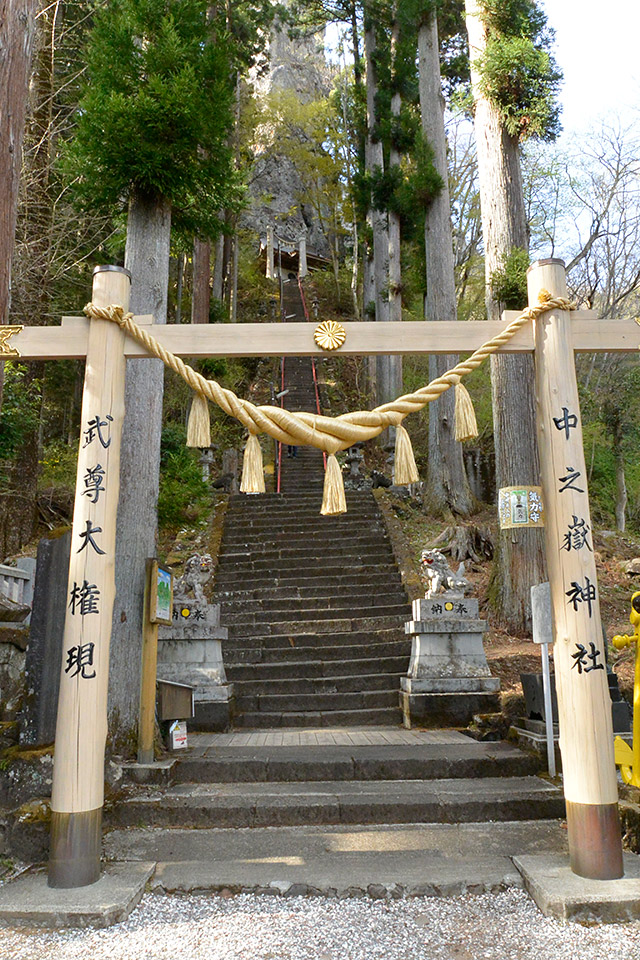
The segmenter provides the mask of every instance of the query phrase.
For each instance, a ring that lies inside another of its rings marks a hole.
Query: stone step
[[[222,552],[219,561],[221,568],[227,566],[238,573],[250,573],[256,570],[268,583],[271,578],[296,569],[306,573],[311,570],[321,571],[326,575],[337,570],[341,571],[344,588],[348,589],[350,571],[352,567],[356,572],[364,567],[374,565],[392,570],[393,559],[390,548],[385,545],[338,551],[328,548],[324,551],[321,545],[310,544],[306,547],[272,550],[258,545],[249,552]]]
[[[291,516],[295,513],[307,513],[314,518],[321,515],[315,512],[318,498],[317,491],[305,489],[305,493],[278,493],[238,494],[239,500],[230,496],[229,507],[234,517],[244,517],[255,520],[267,517],[282,517]],[[347,508],[346,513],[331,515],[324,518],[328,521],[342,519],[342,523],[348,523],[360,514],[375,516],[376,503],[372,496],[369,500],[352,500],[347,494],[346,499]]]
[[[257,495],[235,494],[230,496],[230,505],[250,503],[262,506],[295,504],[310,500],[309,496],[305,489],[285,494],[271,492]],[[346,502],[348,507],[359,504],[376,502],[371,491],[346,491]]]
[[[356,693],[378,691],[400,690],[401,669],[396,672],[380,672],[361,674],[355,672],[327,677],[308,677],[297,676],[289,678],[262,677],[250,680],[234,679],[234,695],[238,706],[245,697],[266,697],[276,695],[302,697],[306,698],[311,695],[335,695],[345,693]],[[344,669],[348,671],[351,665],[348,661],[343,661]]]
[[[239,524],[231,530],[225,530],[221,545],[225,549],[234,546],[245,546],[250,547],[254,544],[277,545],[290,543],[294,546],[305,545],[305,538],[312,537],[322,542],[325,547],[343,547],[351,543],[375,545],[382,542],[390,542],[386,530],[376,525],[374,520],[365,516],[359,521],[354,517],[354,526],[330,527],[325,526],[326,520],[322,517],[322,522],[317,524],[311,518],[297,517],[280,521],[277,517],[264,524]]]
[[[301,498],[291,493],[277,493],[271,495],[282,499],[263,503],[261,498],[271,496],[265,493],[248,495],[243,494],[240,503],[232,497],[229,505],[230,515],[229,519],[236,523],[247,523],[262,524],[274,517],[286,521],[300,514],[307,514],[311,521],[328,527],[335,526],[352,526],[357,518],[367,518],[374,520],[379,517],[375,500],[354,503],[347,500],[347,512],[325,516],[316,512],[318,496],[316,490],[309,490]]]
[[[325,544],[314,539],[306,543],[288,544],[284,536],[280,541],[266,542],[256,541],[246,544],[223,545],[220,552],[220,562],[246,566],[247,564],[264,567],[290,561],[314,562],[324,560],[326,564],[337,563],[348,564],[353,560],[366,558],[383,559],[392,563],[393,555],[390,544],[382,539],[379,543],[370,538],[355,542],[350,541],[342,545],[333,542]]]
[[[343,536],[325,538],[321,531],[308,530],[306,538],[293,536],[274,525],[269,535],[257,536],[249,532],[242,537],[221,544],[219,555],[220,565],[229,564],[266,561],[273,564],[279,562],[279,558],[286,560],[320,560],[326,557],[327,563],[340,568],[343,572],[347,572],[352,558],[370,558],[368,562],[379,563],[381,560],[394,567],[395,560],[391,544],[386,536],[365,534],[359,537]],[[305,529],[302,522],[296,529]],[[305,569],[301,566],[301,574],[305,575]]]
[[[318,713],[367,710],[374,709],[395,708],[399,701],[399,685],[381,690],[362,690],[362,683],[360,689],[354,692],[322,693],[309,693],[299,694],[294,692],[285,694],[271,693],[252,695],[246,695],[241,690],[237,692],[234,698],[235,709],[243,713],[284,713],[303,712],[313,714]]]
[[[228,570],[232,569],[236,576],[259,576],[268,581],[272,581],[283,576],[291,576],[297,569],[306,574],[313,570],[316,575],[326,576],[338,571],[342,571],[342,582],[345,586],[349,581],[351,571],[357,573],[375,568],[379,572],[386,570],[391,573],[392,569],[389,557],[379,552],[367,551],[359,555],[347,556],[323,554],[319,556],[312,552],[307,556],[287,557],[265,560],[258,556],[255,560],[237,560],[228,564]],[[221,564],[227,564],[227,558],[222,557]],[[349,571],[345,576],[345,566]]]
[[[391,640],[411,643],[404,630],[405,617],[369,617],[366,624],[361,618],[309,619],[304,621],[270,620],[222,624],[228,632],[223,644],[240,649],[247,646],[282,647],[297,648],[302,647],[322,649],[327,645],[348,647]],[[377,619],[381,621],[379,626],[369,622]]]
[[[273,603],[297,602],[306,604],[313,600],[336,601],[340,599],[351,599],[356,602],[366,604],[369,598],[381,596],[392,598],[397,602],[408,602],[398,574],[392,578],[383,578],[378,588],[367,583],[344,586],[338,595],[336,591],[337,584],[322,586],[302,586],[297,583],[283,586],[268,586],[246,590],[240,589],[217,593],[215,602],[220,603],[223,609],[227,603],[238,603],[261,602],[266,609],[274,609],[267,605]]]
[[[268,729],[288,727],[303,728],[332,728],[338,726],[348,727],[355,726],[377,726],[382,725],[399,726],[402,720],[400,708],[379,708],[308,712],[297,711],[284,713],[261,711],[239,713],[234,719],[234,728],[243,729]]]
[[[271,646],[262,638],[259,643],[254,641],[253,647],[248,639],[242,647],[226,640],[223,644],[223,654],[226,668],[238,665],[257,665],[263,663],[274,665],[283,662],[294,663],[308,660],[311,646],[321,657],[324,662],[352,660],[358,661],[376,654],[379,658],[394,657],[406,657],[407,665],[412,645],[406,639],[370,642],[364,642],[360,644],[319,645],[310,643],[298,646],[279,646],[275,644]]]
[[[345,605],[325,606],[321,603],[310,602],[308,606],[301,607],[296,604],[276,611],[264,608],[259,604],[245,605],[236,613],[231,613],[229,604],[221,617],[221,624],[226,627],[271,625],[270,633],[281,628],[280,633],[288,630],[287,624],[291,622],[315,622],[318,629],[326,633],[325,627],[317,626],[327,620],[339,620],[360,618],[366,616],[385,618],[397,618],[398,625],[411,619],[411,609],[406,601],[400,603],[380,605],[355,605],[345,598]]]
[[[277,681],[298,679],[302,681],[318,678],[328,679],[346,676],[349,670],[359,677],[380,673],[395,675],[406,675],[408,663],[408,655],[393,657],[352,659],[334,661],[314,660],[300,660],[292,662],[283,662],[252,664],[226,664],[227,681],[235,683],[253,681],[265,682],[271,680]]]
[[[371,633],[386,629],[401,628],[407,614],[401,611],[398,615],[350,618],[290,620],[271,623],[249,624],[232,624],[228,626],[229,640],[249,637],[254,640],[265,637],[282,637],[293,638],[299,635],[331,635],[335,633],[357,633],[366,631]]]
[[[107,812],[109,826],[185,827],[250,827],[319,824],[460,823],[560,818],[564,815],[564,802],[559,789],[535,777],[500,777],[480,779],[464,779],[349,781],[196,784],[181,783],[161,793],[155,789],[139,790]]]
[[[286,467],[294,471],[298,469],[302,469],[309,472],[314,472],[321,477],[324,473],[324,462],[320,450],[317,456],[312,455],[316,452],[310,448],[302,446],[298,446],[295,456],[289,456],[288,445],[282,444],[282,467]]]
[[[227,897],[231,891],[262,896],[277,893],[289,897],[315,897],[322,896],[338,899],[369,896],[378,898],[419,897],[412,908],[401,903],[389,911],[413,914],[414,921],[424,924],[427,911],[434,913],[433,938],[424,929],[418,933],[421,949],[383,948],[381,943],[368,949],[361,943],[360,928],[345,933],[343,940],[349,947],[329,953],[311,949],[305,956],[380,957],[432,958],[438,955],[476,957],[484,955],[480,950],[425,946],[430,941],[478,940],[469,930],[475,914],[478,893],[491,894],[494,907],[496,892],[521,888],[522,880],[511,859],[529,854],[568,858],[567,833],[559,820],[518,821],[498,823],[361,825],[354,830],[353,824],[207,829],[174,828],[169,830],[130,827],[108,831],[103,841],[107,861],[146,861],[158,864],[151,886],[153,893],[191,896],[192,892]],[[468,897],[471,890],[475,896],[467,906],[468,919],[460,936],[444,934],[437,920],[447,909],[447,901],[423,898]],[[493,938],[489,933],[488,920],[481,923],[485,939],[500,942],[503,934],[503,914],[495,910],[492,920]],[[549,948],[536,951],[532,937],[523,930],[513,943],[526,940],[532,955],[549,960]],[[522,946],[496,948],[494,955],[524,957]],[[263,956],[294,956],[293,947],[269,954],[265,945]],[[273,907],[280,919],[288,906],[281,902]],[[584,932],[574,925],[577,937],[591,937],[595,932]],[[298,917],[302,910],[293,900],[291,914]],[[398,940],[412,936],[398,928]],[[354,853],[354,831],[360,840]],[[382,902],[380,912],[383,917],[387,909]],[[540,939],[544,938],[547,927],[540,930]]]
[[[348,746],[307,745],[300,747],[214,747],[203,756],[182,756],[173,767],[173,782],[211,783],[234,782],[374,781],[379,780],[390,781],[512,777],[534,776],[540,769],[539,759],[505,742],[479,743],[469,739],[469,743],[443,744]]]
[[[410,649],[412,641],[407,637],[403,625],[394,620],[392,624],[376,630],[367,629],[345,629],[323,632],[316,629],[317,624],[314,620],[312,628],[296,633],[288,630],[283,633],[273,633],[258,635],[256,631],[245,635],[229,631],[229,636],[223,640],[223,649],[238,649],[251,646],[256,647],[263,646],[267,649],[278,647],[293,649],[318,649],[319,656],[323,657],[325,648],[329,646],[343,648],[364,646],[390,642],[400,642]]]
[[[229,521],[232,530],[249,525],[257,529],[267,527],[274,517],[284,524],[294,523],[298,516],[306,516],[309,522],[319,529],[330,530],[346,530],[353,527],[357,518],[374,523],[380,523],[380,516],[377,512],[375,503],[350,506],[347,513],[323,516],[317,510],[317,491],[309,491],[307,502],[296,504],[287,504],[280,507],[267,508],[263,510],[235,507],[229,507],[230,512]]]
[[[222,541],[222,549],[226,552],[232,547],[251,547],[255,542],[265,546],[278,546],[285,540],[287,545],[294,546],[304,545],[308,542],[310,531],[305,525],[304,529],[297,523],[292,523],[287,531],[281,527],[275,528],[271,525],[265,527],[260,536],[256,536],[252,528],[244,528],[232,531],[225,529]],[[357,545],[368,544],[375,545],[382,541],[387,542],[387,535],[381,528],[377,529],[367,524],[348,534],[349,542]],[[317,528],[312,532],[325,543],[330,544],[336,534]],[[337,536],[342,536],[342,532],[338,532]]]
[[[323,516],[319,513],[321,505],[318,501],[318,493],[322,485],[318,484],[315,489],[310,489],[304,494],[304,499],[292,500],[292,493],[241,495],[244,501],[236,507],[231,496],[230,509],[234,518],[257,521],[271,518],[285,520],[297,515],[329,524],[341,521],[346,527],[352,524],[357,516],[375,518],[375,503],[347,503],[347,512],[342,514]],[[253,501],[271,496],[284,499],[257,503]]]
[[[232,570],[217,570],[215,581],[216,589],[213,596],[213,602],[217,602],[231,594],[248,591],[277,590],[281,588],[298,588],[306,596],[308,589],[348,589],[352,586],[365,585],[375,586],[397,581],[399,576],[397,568],[383,564],[375,567],[367,566],[350,571],[347,585],[343,575],[334,572],[330,576],[314,570],[302,571],[297,576],[294,572],[283,574],[276,570],[272,577],[240,577]]]
[[[244,613],[258,613],[262,619],[276,620],[287,612],[296,610],[315,611],[333,611],[341,616],[347,615],[352,616],[367,613],[376,612],[381,609],[401,606],[407,613],[407,618],[411,619],[408,601],[402,591],[399,589],[393,592],[388,592],[375,596],[368,594],[357,596],[291,597],[284,592],[280,597],[265,599],[234,598],[220,602],[222,623],[234,622],[228,618]]]
[[[284,467],[281,471],[281,489],[285,492],[294,485],[304,485],[307,491],[315,493],[316,498],[316,502],[321,504],[324,486],[324,480],[322,476],[318,477],[316,473],[301,471],[299,473],[294,469]]]
[[[399,643],[403,649],[411,650],[411,641],[406,635],[403,627],[391,626],[379,631],[363,630],[346,630],[324,633],[318,633],[315,629],[297,634],[290,633],[280,634],[238,636],[232,635],[222,641],[222,649],[229,652],[250,648],[262,648],[269,653],[279,648],[285,650],[306,652],[306,660],[310,653],[316,651],[315,656],[325,660],[327,648],[342,650],[346,656],[351,652],[363,648],[371,647],[371,656],[379,655],[381,646],[390,643]]]

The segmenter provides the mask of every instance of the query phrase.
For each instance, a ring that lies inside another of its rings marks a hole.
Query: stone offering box
[[[158,656],[157,671],[158,679],[191,685],[194,689],[195,712],[194,725],[196,729],[213,731],[227,729],[230,721],[230,702],[232,695],[232,685],[228,684],[222,656],[221,641],[227,637],[227,629],[220,626],[220,606],[189,601],[177,601],[174,605],[172,626],[158,626]]]
[[[407,677],[401,680],[400,702],[405,727],[467,726],[475,713],[490,713],[499,711],[499,679],[491,677],[483,646],[486,621],[478,619],[478,599],[444,593],[430,599],[418,599],[413,602],[413,620],[405,624],[405,631],[412,639],[411,658]]]

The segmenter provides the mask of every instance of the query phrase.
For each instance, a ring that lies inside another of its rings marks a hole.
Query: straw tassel
[[[242,478],[240,488],[241,492],[249,494],[261,493],[265,493],[265,485],[262,456],[262,452],[258,438],[256,434],[250,434],[245,447],[243,462]]]
[[[321,511],[321,515],[335,515],[347,512],[346,500],[343,479],[341,469],[335,454],[329,454],[327,458],[323,494],[323,499]]]
[[[206,399],[198,393],[194,393],[193,399],[189,415],[187,431],[187,439],[186,444],[188,447],[207,448],[211,445],[210,422],[208,403]]]
[[[461,442],[474,439],[478,437],[478,431],[475,413],[471,398],[465,386],[460,382],[455,385],[455,440]]]
[[[400,424],[396,426],[395,456],[394,479],[395,484],[400,485],[407,485],[419,481],[419,476],[412,447],[410,436],[405,428]]]

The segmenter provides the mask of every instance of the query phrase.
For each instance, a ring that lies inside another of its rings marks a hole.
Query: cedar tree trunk
[[[421,25],[418,36],[419,62],[419,85],[422,129],[434,152],[433,163],[442,180],[442,188],[427,209],[425,220],[425,243],[427,290],[425,306],[426,319],[437,321],[457,321],[457,310],[448,180],[447,149],[444,122],[444,102],[441,85],[437,20],[434,13],[427,23]],[[455,441],[455,392],[451,389],[429,405],[429,498],[431,511],[442,514],[449,509],[456,514],[467,517],[471,512],[473,501],[463,462],[462,445]],[[454,355],[429,357],[429,376],[431,381],[456,364],[459,358]]]
[[[466,0],[472,83],[475,105],[475,124],[483,233],[485,252],[486,306],[489,319],[500,319],[500,305],[492,298],[491,275],[502,266],[504,257],[515,248],[528,249],[528,236],[521,178],[519,144],[517,139],[507,133],[498,110],[481,92],[477,61],[486,47],[486,33],[474,0]],[[533,356],[492,356],[491,364],[495,454],[497,487],[539,484],[540,475],[536,430]],[[533,527],[520,530],[507,530],[500,533],[493,579],[493,600],[497,613],[508,628],[515,633],[526,633],[531,629],[530,587],[546,579],[543,532]]]
[[[109,714],[111,739],[118,747],[136,733],[139,704],[143,601],[146,559],[157,555],[157,519],[164,370],[161,360],[127,360],[125,396],[125,418],[122,437],[115,573],[116,586],[110,659]],[[157,323],[166,323],[170,244],[171,208],[166,201],[134,194],[129,205],[125,265],[132,275],[130,310],[135,314],[153,314]]]

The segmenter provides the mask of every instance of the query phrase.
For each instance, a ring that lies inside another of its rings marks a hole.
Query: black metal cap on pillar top
[[[131,281],[132,277],[131,272],[126,268],[114,265],[98,265],[94,267],[92,274],[94,276],[99,273],[104,272],[119,272],[125,274]]]
[[[550,258],[540,259],[534,262],[529,266],[527,270],[527,274],[528,274],[535,269],[541,266],[545,266],[553,264],[562,265],[560,266],[565,267],[565,261],[560,258],[555,258]]]

